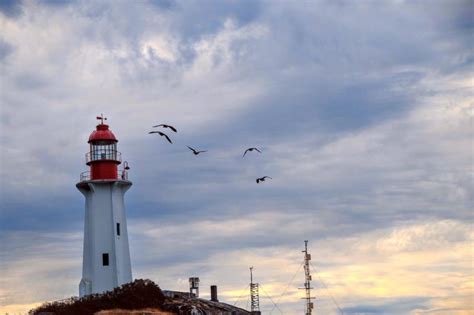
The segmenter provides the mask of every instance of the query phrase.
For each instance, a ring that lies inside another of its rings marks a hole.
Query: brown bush
[[[30,315],[50,314],[61,315],[91,315],[102,310],[108,310],[116,308],[127,310],[134,310],[148,308],[158,308],[163,305],[165,298],[160,288],[152,281],[139,279],[131,283],[125,284],[111,291],[100,294],[89,295],[82,298],[75,297],[65,300],[53,302],[48,302],[29,312]]]
[[[145,308],[147,309],[135,310],[131,310],[115,309],[99,311],[100,312],[95,313],[95,315],[173,315],[174,313],[165,312],[161,310],[157,309],[149,308]]]

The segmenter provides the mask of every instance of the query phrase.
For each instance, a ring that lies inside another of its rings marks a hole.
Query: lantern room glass
[[[91,159],[92,161],[97,160],[117,160],[117,155],[116,144],[115,142],[111,143],[106,141],[100,141],[96,143],[90,145]]]

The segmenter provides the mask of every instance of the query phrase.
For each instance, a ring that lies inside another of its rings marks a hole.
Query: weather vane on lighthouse
[[[124,197],[125,193],[131,187],[132,182],[128,180],[128,163],[124,161],[124,167],[119,172],[118,167],[121,163],[121,154],[117,149],[117,140],[108,125],[104,124],[105,117],[101,115],[96,117],[100,122],[90,136],[88,141],[90,148],[86,156],[86,163],[89,167],[90,171],[82,173],[80,182],[75,185],[86,198],[85,207],[83,261],[82,278],[79,285],[79,293],[81,297],[87,295],[112,290],[116,287],[132,281],[132,277]]]
[[[104,124],[104,120],[107,120],[107,118],[103,116],[102,112],[101,115],[102,116],[97,116],[96,118],[97,120],[101,120],[101,124]]]

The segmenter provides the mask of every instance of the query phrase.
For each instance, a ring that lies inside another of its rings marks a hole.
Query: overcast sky
[[[310,240],[317,314],[339,314],[336,302],[345,314],[467,314],[473,311],[473,150],[472,99],[474,9],[472,1],[205,1],[132,1],[0,0],[1,145],[0,190],[0,313],[24,312],[42,302],[77,295],[81,276],[84,200],[75,186],[84,170],[88,136],[96,126],[96,115],[103,113],[118,139],[118,149],[131,166],[130,175],[133,185],[126,197],[133,277],[151,279],[165,289],[188,290],[187,277],[200,276],[203,296],[209,297],[209,285],[218,284],[220,300],[243,307],[247,306],[248,266],[254,266],[254,276],[261,286],[261,308],[264,314],[302,314],[304,309],[302,257],[303,240]],[[177,126],[172,145],[148,132],[158,122]],[[243,150],[252,145],[261,149],[261,154],[252,152],[242,159]],[[194,157],[186,145],[209,151]],[[274,178],[257,185],[254,179],[266,175]],[[275,309],[268,296],[279,305]]]

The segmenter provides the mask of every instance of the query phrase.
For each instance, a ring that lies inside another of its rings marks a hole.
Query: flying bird
[[[160,136],[164,136],[167,140],[169,143],[173,143],[172,142],[168,136],[164,133],[159,131],[150,131],[149,134],[152,134],[156,133],[160,135]]]
[[[178,130],[174,127],[170,125],[164,124],[158,124],[160,125],[156,125],[152,127],[154,128],[158,127],[169,128],[176,133],[177,131]]]
[[[245,156],[247,152],[255,150],[260,153],[262,152],[258,149],[254,147],[253,147],[251,148],[246,149],[242,157],[243,157]]]
[[[198,151],[189,146],[186,146],[194,153],[192,154],[197,155],[204,152],[207,152],[207,150],[204,150]]]
[[[257,178],[256,181],[257,184],[261,182],[265,181],[266,177],[267,178],[273,179],[272,178],[268,176],[263,176],[265,177]]]

